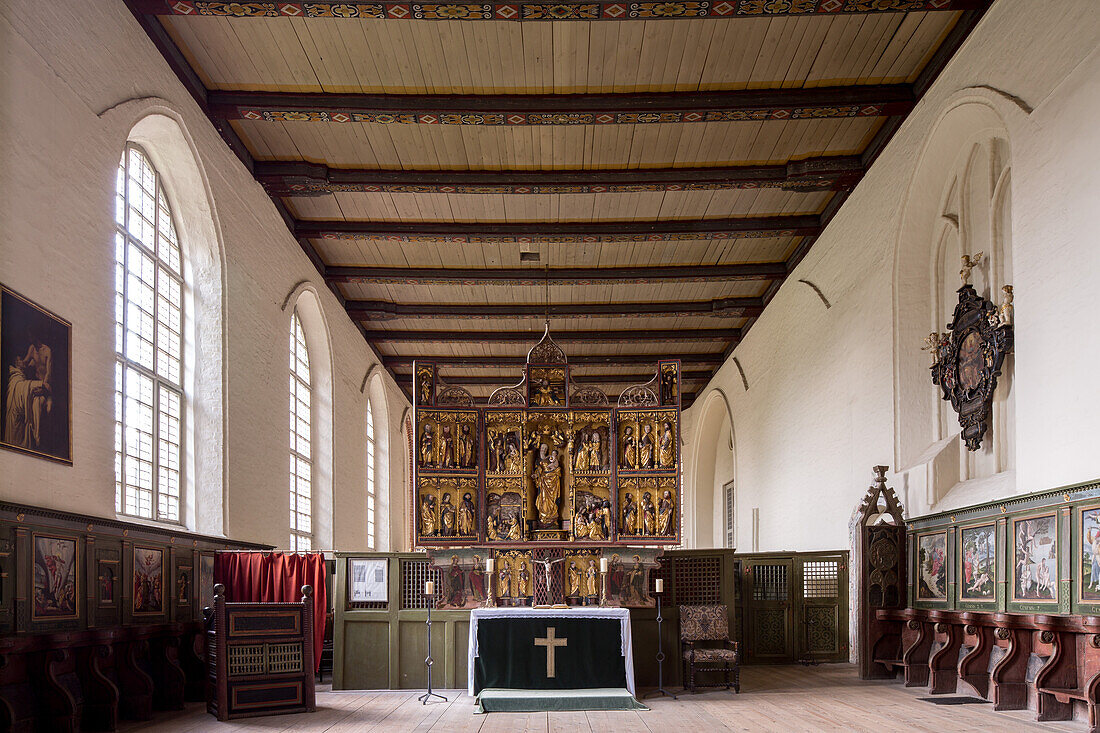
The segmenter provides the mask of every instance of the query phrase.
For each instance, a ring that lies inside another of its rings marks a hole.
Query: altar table
[[[468,693],[475,697],[483,688],[551,689],[626,688],[633,696],[635,689],[629,610],[624,608],[575,607],[566,609],[510,608],[480,608],[471,610],[468,651]]]

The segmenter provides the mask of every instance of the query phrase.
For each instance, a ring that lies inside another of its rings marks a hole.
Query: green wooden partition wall
[[[848,552],[737,554],[730,550],[667,551],[653,579],[664,578],[662,644],[666,656],[665,687],[681,685],[678,605],[722,604],[730,609],[731,634],[742,643],[746,663],[789,663],[805,657],[821,661],[848,660]],[[360,553],[336,552],[333,689],[416,689],[427,685],[426,607],[420,591],[425,580],[432,579],[424,553]],[[433,686],[447,689],[466,687],[469,610],[432,610]],[[631,610],[636,680],[639,688],[657,685],[657,613],[655,608]],[[386,600],[350,601],[348,575],[352,562],[361,559],[382,561],[386,569]]]

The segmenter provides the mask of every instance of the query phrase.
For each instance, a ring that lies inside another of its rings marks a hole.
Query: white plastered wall
[[[224,486],[225,500],[221,507],[199,506],[187,526],[235,538],[286,546],[288,518],[288,313],[283,307],[288,293],[304,286],[315,292],[331,355],[331,517],[322,518],[324,544],[350,550],[366,547],[365,377],[379,361],[289,233],[268,197],[226,146],[121,2],[58,3],[12,0],[0,7],[0,281],[73,323],[73,467],[69,467],[0,450],[0,499],[104,516],[113,516],[113,222],[115,169],[129,134],[140,121],[156,114],[177,125],[195,163],[203,191],[171,196],[177,218],[207,217],[218,262],[195,268],[195,288],[221,288],[221,334],[198,333],[195,355],[220,352],[221,364],[202,358],[200,380],[221,385],[222,392],[204,391],[197,406],[212,429],[196,433],[193,479],[199,497]],[[401,506],[406,479],[403,461],[388,461],[379,477],[380,507]],[[381,392],[389,419],[401,416],[408,402],[388,374],[382,373]],[[379,548],[388,550],[392,518],[379,514]],[[395,446],[402,440],[398,421],[375,426]],[[149,151],[167,161],[181,151]],[[173,171],[162,170],[172,195]]]
[[[902,338],[895,328],[895,287],[902,281],[896,308],[908,309],[903,272],[895,279],[895,257],[903,235],[903,213],[912,197],[942,197],[946,178],[914,191],[914,177],[931,134],[950,111],[968,103],[985,106],[1005,129],[1011,158],[1011,206],[1009,242],[1014,290],[1016,343],[1010,382],[1014,391],[1015,470],[1011,478],[941,496],[970,503],[1100,478],[1100,382],[1094,373],[1100,354],[1094,295],[1100,282],[1100,238],[1096,203],[1100,194],[1100,14],[1091,0],[1060,0],[1055,13],[1044,0],[998,0],[904,125],[734,353],[745,370],[747,391],[732,359],[724,364],[685,415],[686,456],[714,452],[696,443],[721,441],[707,426],[712,391],[720,388],[729,400],[734,433],[739,539],[751,535],[749,507],[759,506],[759,551],[848,548],[847,521],[866,489],[873,464],[900,464],[897,420],[917,389],[935,391],[929,379],[918,385],[895,379],[894,357],[927,367],[928,355],[920,350],[923,335]],[[918,463],[905,475],[889,476],[908,510],[918,514],[950,505],[930,506]],[[685,470],[685,504],[691,512],[698,482],[718,486],[730,477],[712,477],[696,462]],[[802,279],[817,284],[832,306],[827,306]]]

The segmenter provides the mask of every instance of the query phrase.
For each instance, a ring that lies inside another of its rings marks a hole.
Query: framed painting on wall
[[[942,601],[947,600],[947,532],[936,532],[917,536],[917,596],[919,600]]]
[[[373,602],[388,602],[388,578],[387,574],[388,562],[387,558],[353,558],[348,561],[348,603]]]
[[[118,574],[118,560],[98,560],[97,583],[98,587],[97,592],[99,606],[115,606],[117,601],[119,573]]]
[[[176,596],[176,604],[182,606],[186,606],[190,605],[193,595],[193,571],[192,566],[178,565],[175,572]]]
[[[1058,544],[1056,515],[1051,514],[1012,520],[1013,573],[1012,600],[1019,602],[1058,602]]]
[[[78,600],[79,564],[77,538],[34,533],[33,538],[34,555],[32,616],[34,620],[61,620],[78,618]]]
[[[959,568],[958,585],[960,601],[995,601],[996,557],[996,527],[993,523],[960,528],[959,535]]]
[[[1079,554],[1078,601],[1086,603],[1100,603],[1100,506],[1080,507],[1078,524],[1080,543]]]
[[[70,392],[71,376],[71,324],[0,284],[0,364],[4,380],[0,395],[0,446],[66,464],[72,465]]]
[[[133,614],[161,614],[165,612],[164,597],[164,549],[135,546],[133,552]]]

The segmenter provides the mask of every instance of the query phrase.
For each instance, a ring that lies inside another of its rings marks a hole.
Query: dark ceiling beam
[[[677,168],[530,170],[411,170],[331,168],[327,165],[302,161],[256,161],[255,175],[270,195],[308,197],[344,192],[519,194],[602,193],[760,188],[782,189],[798,192],[848,190],[862,177],[864,169],[859,155],[814,157],[785,164]]]
[[[684,367],[693,366],[708,366],[721,365],[722,353],[689,353],[675,356],[665,356],[654,354],[621,354],[571,355],[568,360],[571,365],[635,366],[652,364],[655,370],[658,359],[665,358],[678,358]],[[383,356],[383,363],[393,369],[411,367],[414,361],[429,361],[438,365],[460,366],[468,368],[523,367],[527,362],[526,355],[512,356],[436,356],[430,357],[407,355]]]
[[[213,115],[223,119],[277,122],[360,122],[491,126],[641,124],[870,117],[908,114],[914,103],[913,90],[906,84],[733,90],[735,91],[572,94],[498,94],[476,95],[352,94],[318,92],[207,91],[207,101]]]
[[[956,22],[917,77],[912,86],[915,99],[920,100],[984,16],[993,0],[980,0],[969,4]],[[860,155],[865,172],[869,169],[904,123],[907,115],[894,115],[887,118]],[[840,210],[851,193],[851,188],[839,191],[832,196],[820,216],[822,231]],[[786,262],[792,272],[809,252],[818,239],[818,235],[810,235],[801,240]],[[766,307],[782,283],[774,283],[762,297]],[[756,318],[750,318],[742,327],[742,336],[749,331],[756,322]],[[738,342],[732,340],[726,350],[726,357],[731,356]]]
[[[279,17],[411,20],[481,20],[527,22],[594,20],[621,21],[636,20],[753,18],[787,16],[813,16],[827,18],[875,13],[922,11],[927,12],[964,10],[978,6],[976,0],[910,0],[888,3],[859,0],[806,0],[784,3],[765,3],[760,0],[730,0],[718,3],[693,3],[673,2],[628,4],[618,0],[560,0],[556,2],[497,2],[477,5],[457,4],[410,6],[408,0],[375,0],[370,3],[349,3],[344,0],[318,0],[291,2],[204,2],[197,0],[131,0],[144,14],[196,16],[202,15],[247,18]]]
[[[576,268],[551,268],[543,271],[535,267],[486,269],[458,268],[408,268],[361,266],[327,266],[325,270],[326,281],[338,283],[395,283],[418,284],[428,283],[522,285],[607,283],[702,282],[767,281],[784,278],[788,272],[784,262],[703,266]]]
[[[811,236],[820,233],[820,222],[818,214],[798,214],[793,215],[720,219],[704,219],[578,222],[474,223],[431,222],[380,222],[333,220],[298,220],[294,230],[297,237],[309,239],[351,239],[368,238],[416,242],[438,241],[480,243],[525,242],[571,243],[604,242],[675,241],[800,236]]]
[[[762,299],[751,297],[733,297],[712,300],[688,301],[594,303],[557,303],[549,305],[549,317],[676,316],[684,315],[741,318],[759,315],[763,307]],[[415,317],[438,317],[452,319],[526,318],[544,318],[548,312],[545,304],[404,303],[370,300],[346,300],[345,307],[354,320],[371,321]]]
[[[631,330],[555,331],[552,338],[559,343],[591,343],[657,341],[666,342],[736,342],[740,337],[739,328],[719,329],[647,329]],[[366,340],[375,343],[400,342],[453,343],[459,342],[476,343],[520,343],[535,344],[543,336],[543,331],[470,331],[464,330],[446,331],[396,330],[392,331],[378,330],[364,330]]]
[[[621,374],[573,374],[570,379],[578,384],[644,384],[654,379],[656,371],[655,360],[653,371]],[[488,376],[484,375],[464,376],[442,374],[440,378],[445,384],[463,386],[509,386],[516,383],[515,379],[511,380],[503,376]],[[697,382],[709,379],[711,370],[684,371],[681,372],[681,382]],[[412,384],[412,373],[396,372],[395,378],[399,384]]]
[[[191,96],[231,151],[251,175],[255,176],[255,161],[247,147],[228,121],[212,114],[209,104],[209,93],[199,77],[167,32],[164,26],[147,8],[148,3],[141,0],[125,0],[128,9],[184,88]],[[297,243],[321,277],[325,277],[325,264],[309,240],[301,237],[295,237]],[[294,219],[281,198],[271,195],[270,200],[292,236],[294,235]],[[326,283],[342,306],[346,299],[336,283]],[[406,394],[411,402],[410,390],[405,390]],[[357,324],[362,332],[362,324]],[[393,371],[387,368],[392,377]]]

